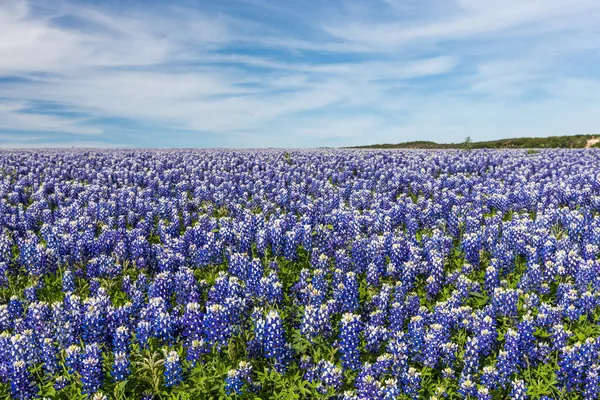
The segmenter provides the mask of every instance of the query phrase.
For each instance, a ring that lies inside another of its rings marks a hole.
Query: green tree
[[[464,148],[468,151],[470,151],[472,148],[472,142],[470,137],[468,136],[467,136],[464,143]]]

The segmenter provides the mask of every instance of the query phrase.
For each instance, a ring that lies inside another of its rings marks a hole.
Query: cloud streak
[[[594,115],[598,98],[581,93],[599,84],[598,72],[592,67],[599,57],[597,42],[600,6],[595,1],[576,0],[568,4],[552,0],[507,0],[442,2],[438,0],[361,2],[342,0],[323,3],[257,1],[207,2],[149,6],[141,2],[116,9],[112,3],[99,1],[91,5],[65,1],[0,1],[0,127],[0,144],[46,145],[70,143],[95,145],[144,147],[185,146],[332,146],[423,139],[457,141],[468,135],[475,138],[510,137],[519,125],[495,121],[498,115],[517,121],[532,135],[566,134],[573,114],[579,119],[572,129],[591,131],[599,122]],[[541,123],[534,113],[552,113],[553,124]]]

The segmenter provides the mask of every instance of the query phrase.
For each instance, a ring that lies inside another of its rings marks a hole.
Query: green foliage
[[[468,136],[463,143],[438,143],[430,141],[416,141],[393,144],[378,144],[362,146],[357,146],[354,148],[383,149],[395,148],[410,149],[490,149],[528,149],[551,148],[585,148],[588,140],[595,136],[589,135],[573,135],[571,136],[554,136],[539,138],[530,137],[528,138],[518,138],[504,139],[489,141],[473,142]],[[599,143],[590,147],[600,147]]]
[[[468,151],[471,151],[472,147],[472,142],[470,137],[468,136],[467,136],[464,143],[464,149]]]

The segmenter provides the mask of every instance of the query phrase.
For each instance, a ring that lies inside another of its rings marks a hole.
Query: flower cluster
[[[565,397],[596,399],[600,394],[600,343],[597,326],[600,309],[600,177],[596,172],[600,157],[598,150],[544,150],[533,156],[521,151],[428,152],[324,150],[283,152],[276,150],[2,151],[0,155],[0,396],[24,399],[51,397],[47,388],[99,399],[124,381],[137,399],[146,395],[148,377],[135,364],[162,349],[170,349],[156,361],[152,387],[177,394],[186,379],[197,379],[199,371],[216,370],[227,394],[264,396],[259,381],[300,371],[308,389],[343,399],[442,398],[446,392],[475,399],[543,397],[562,393]],[[536,384],[555,377],[552,388]]]

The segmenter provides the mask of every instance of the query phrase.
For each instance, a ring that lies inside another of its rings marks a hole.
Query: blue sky
[[[415,140],[462,141],[467,136],[479,140],[509,137],[600,133],[600,0],[232,0],[206,1],[106,0],[102,1],[0,0],[0,147],[302,147],[339,146]]]

